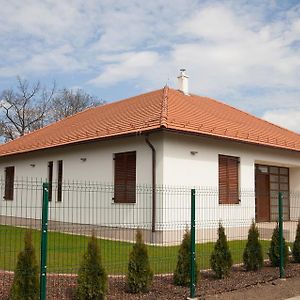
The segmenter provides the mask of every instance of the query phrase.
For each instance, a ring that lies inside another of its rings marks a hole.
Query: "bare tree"
[[[27,80],[23,80],[19,77],[17,77],[18,82],[16,90],[10,89],[3,91],[0,97],[0,135],[7,141],[15,139],[17,137],[22,136],[26,133],[44,126],[45,122],[47,122],[47,113],[49,110],[51,100],[52,101],[55,91],[55,82],[50,90],[42,87],[39,82],[30,85]]]
[[[73,90],[64,88],[57,93],[53,100],[52,107],[52,112],[51,112],[54,122],[64,118],[75,114],[87,108],[96,106],[104,104],[104,101],[92,96],[81,89]]]
[[[16,138],[34,130],[41,128],[50,123],[72,115],[89,107],[93,107],[105,103],[102,100],[92,96],[81,89],[71,90],[65,88],[57,92],[56,87],[54,82],[51,89],[47,89],[41,86],[40,82],[31,84],[26,80],[22,80],[19,76],[17,79],[17,85],[15,89],[10,89],[4,90],[0,96],[0,140],[8,141]]]

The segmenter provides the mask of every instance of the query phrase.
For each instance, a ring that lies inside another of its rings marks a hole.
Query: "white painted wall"
[[[221,219],[228,226],[248,226],[255,214],[255,196],[254,192],[255,176],[254,164],[257,163],[290,167],[290,182],[291,190],[300,193],[300,157],[299,153],[268,148],[203,137],[171,133],[158,133],[150,135],[150,140],[157,150],[157,183],[160,189],[157,193],[157,229],[184,229],[190,221],[190,190],[192,186],[198,187],[196,198],[197,215],[197,224],[203,227],[216,227]],[[54,161],[54,180],[56,180],[57,168],[57,160],[63,160],[63,177],[65,182],[97,182],[97,185],[89,186],[88,192],[78,184],[65,186],[61,203],[56,202],[54,192],[53,200],[50,204],[50,218],[58,221],[115,226],[151,228],[152,206],[151,179],[151,162],[152,153],[143,136],[135,136],[41,151],[4,158],[0,159],[0,174],[4,175],[4,168],[11,165],[15,165],[15,174],[17,179],[36,178],[47,179],[47,161]],[[113,154],[128,151],[137,151],[137,204],[119,204],[113,203]],[[242,191],[240,204],[232,205],[218,205],[218,154],[240,156],[240,186]],[[22,188],[15,190],[15,201],[9,201],[1,200],[0,214],[20,216],[28,218],[40,218],[41,186],[39,182],[36,188],[21,194]],[[291,199],[291,207],[300,207],[299,197],[295,197]],[[294,211],[291,217],[295,219],[299,217],[299,211]],[[86,158],[85,162],[81,162],[80,158]],[[3,196],[4,188],[2,183],[2,192]],[[190,151],[196,152],[193,156]]]
[[[150,187],[152,183],[152,153],[150,147],[146,144],[144,136],[136,136],[60,148],[34,152],[0,159],[0,173],[4,179],[5,166],[15,165],[15,183],[23,181],[23,186],[15,189],[14,201],[1,200],[1,214],[30,218],[40,218],[41,194],[41,182],[47,178],[48,168],[48,161],[54,161],[53,181],[57,181],[57,160],[63,160],[63,175],[64,185],[62,202],[56,202],[56,192],[54,186],[53,200],[50,204],[50,219],[60,221],[88,224],[92,222],[99,225],[135,227],[151,226],[151,219],[152,195]],[[136,204],[118,204],[113,202],[113,193],[114,167],[113,154],[128,151],[136,151],[137,167],[136,171],[138,189]],[[157,150],[157,182],[162,184],[162,141],[156,133],[148,137]],[[38,178],[37,188],[33,191],[27,191],[32,185],[31,181],[26,187],[26,181],[31,178]],[[0,193],[4,196],[4,184]],[[85,163],[79,158],[86,158]],[[86,190],[85,185],[89,186]]]
[[[290,176],[291,180],[290,185],[293,192],[300,192],[300,153],[257,146],[210,138],[171,133],[164,134],[163,161],[163,181],[165,185],[180,186],[193,186],[198,187],[202,192],[198,193],[196,199],[198,210],[197,215],[198,223],[202,223],[202,227],[209,226],[213,223],[217,226],[219,220],[223,220],[229,226],[248,226],[255,215],[255,163],[280,166],[289,167],[291,171]],[[220,205],[218,201],[218,155],[221,154],[240,157],[240,177],[241,199],[240,204],[234,205]],[[176,208],[173,213],[169,213],[165,209],[164,220],[164,224],[172,224],[180,220],[184,227],[189,221],[189,208],[183,207],[184,203],[190,203],[189,196],[183,202],[182,196],[175,195],[165,200],[164,204],[167,208],[171,202]],[[292,204],[293,207],[300,206],[300,197],[297,197]],[[291,217],[295,219],[296,215],[300,216],[298,212],[292,212]],[[196,154],[192,155],[191,151],[196,152]]]

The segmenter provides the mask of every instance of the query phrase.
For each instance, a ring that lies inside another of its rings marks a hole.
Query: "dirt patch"
[[[197,296],[201,299],[241,299],[240,292],[245,293],[250,293],[252,297],[248,298],[242,297],[244,300],[249,299],[262,299],[262,292],[257,288],[263,286],[268,286],[271,290],[277,287],[280,289],[280,295],[284,298],[275,298],[278,299],[283,299],[291,296],[292,289],[290,285],[285,284],[278,280],[279,274],[278,268],[274,268],[266,265],[262,270],[255,272],[247,272],[241,267],[234,267],[229,277],[222,280],[216,280],[210,271],[202,273],[197,286]],[[189,294],[189,288],[178,287],[173,285],[171,276],[156,276],[149,292],[150,293],[134,295],[127,293],[124,277],[119,277],[109,278],[109,290],[108,299],[116,300],[123,299],[149,299],[147,300],[162,299],[178,300],[185,299]],[[64,275],[50,275],[47,279],[47,299],[73,300],[76,286],[76,276]],[[3,272],[0,275],[0,299],[8,299],[8,294],[13,278],[13,273]],[[286,278],[290,278],[300,281],[300,264],[289,264],[285,270]],[[274,294],[270,291],[266,292],[274,298]],[[236,294],[240,298],[235,298]],[[222,298],[228,295],[228,298]]]

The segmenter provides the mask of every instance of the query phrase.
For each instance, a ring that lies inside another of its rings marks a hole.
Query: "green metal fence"
[[[191,267],[195,261],[203,273],[210,269],[210,256],[217,238],[217,231],[220,221],[225,228],[234,264],[242,264],[249,226],[256,217],[255,191],[249,190],[239,191],[239,204],[220,204],[218,189],[213,187],[156,186],[155,226],[153,226],[152,197],[152,186],[137,185],[135,203],[116,203],[114,199],[114,185],[94,182],[79,182],[73,181],[63,182],[61,201],[57,201],[59,189],[57,184],[53,183],[51,188],[52,200],[48,202],[49,188],[41,179],[15,180],[13,199],[0,201],[0,298],[4,299],[8,295],[19,252],[23,246],[23,237],[27,229],[31,229],[36,252],[40,254],[39,259],[41,272],[40,283],[41,287],[40,294],[42,299],[67,299],[76,286],[76,276],[91,233],[97,237],[104,265],[110,277],[124,282],[127,269],[128,257],[135,239],[136,230],[141,229],[148,250],[151,266],[156,277],[171,278],[176,266],[179,246],[185,231],[192,229]],[[300,217],[300,193],[289,191],[289,220],[282,221],[283,209],[281,205],[275,204],[278,212],[280,229],[290,246],[295,238],[297,222]],[[271,236],[277,221],[257,222],[265,259],[267,259]],[[196,296],[206,292],[194,282],[194,270],[192,266],[190,291],[185,290],[185,295]],[[0,193],[4,194],[5,184],[0,181]],[[283,266],[280,270],[280,277],[284,277]],[[278,199],[282,199],[282,193]]]

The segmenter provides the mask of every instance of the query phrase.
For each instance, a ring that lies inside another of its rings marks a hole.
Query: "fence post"
[[[196,285],[195,278],[195,264],[196,260],[195,245],[195,189],[192,189],[191,192],[191,246],[190,275],[190,298],[194,298],[195,296]]]
[[[46,300],[46,287],[47,259],[47,241],[48,221],[48,217],[49,191],[49,187],[48,183],[43,183],[43,193],[42,210],[42,214],[41,235],[41,256],[40,277],[40,300]]]
[[[282,198],[282,192],[279,192],[278,202],[279,216],[279,231],[280,253],[280,278],[284,278],[284,252],[283,233],[283,217]]]

